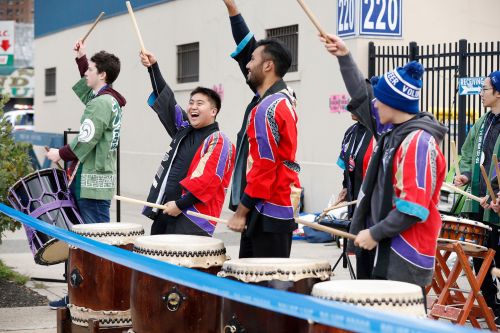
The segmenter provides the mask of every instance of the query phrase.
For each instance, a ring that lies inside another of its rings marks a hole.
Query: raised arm
[[[241,70],[246,80],[248,73],[246,66],[249,61],[254,50],[255,49],[256,41],[253,34],[249,29],[246,23],[233,0],[222,0],[226,6],[230,20],[233,38],[237,46],[235,51],[231,55],[238,63]]]
[[[157,114],[161,122],[171,137],[175,135],[180,128],[188,126],[187,115],[177,103],[173,92],[162,76],[158,63],[154,55],[150,51],[140,52],[141,62],[148,70],[150,77],[153,91],[148,99],[148,104]]]

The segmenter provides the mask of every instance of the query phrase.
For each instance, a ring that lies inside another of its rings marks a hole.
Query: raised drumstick
[[[130,1],[126,1],[126,5],[131,18],[137,35],[140,43],[142,53],[143,51],[143,54],[146,50],[144,46],[144,43],[138,26],[137,23],[133,10],[131,6]]]
[[[106,12],[101,12],[94,22],[90,28],[81,40],[82,43],[84,43],[87,38],[93,30],[102,17],[105,13]]]
[[[480,165],[481,172],[485,182],[487,189],[492,200],[496,200],[496,196],[492,188],[491,183],[488,177],[488,175],[483,165]]]
[[[321,26],[313,13],[307,5],[303,0],[297,0],[299,4],[302,8],[311,21],[320,33],[322,37],[326,39],[328,41],[330,41],[330,39],[325,31]]]
[[[460,176],[461,174],[459,166],[458,155],[457,147],[456,146],[455,141],[451,140],[453,141],[450,142],[453,161],[455,168],[455,172],[456,176]]]

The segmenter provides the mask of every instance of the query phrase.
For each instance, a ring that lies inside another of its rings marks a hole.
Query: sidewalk
[[[63,279],[64,270],[63,264],[48,266],[35,265],[24,230],[22,229],[13,233],[7,233],[0,246],[0,259],[8,266],[20,273],[35,278]],[[38,306],[36,307],[10,308],[0,308],[0,332],[19,333],[56,333],[56,311],[52,310],[47,306]],[[302,241],[293,241],[291,257],[322,259],[328,260],[333,265],[342,251],[335,245],[313,244]],[[28,286],[51,300],[59,299],[67,293],[67,285],[63,283],[29,281]],[[151,224],[150,220],[140,214],[140,206],[126,203],[121,204],[121,222],[137,223],[143,225],[146,233],[149,233]],[[213,236],[224,241],[228,255],[233,258],[237,258],[239,249],[239,235],[227,229],[223,224],[219,224]],[[349,279],[348,271],[339,265],[335,271],[335,279]],[[112,220],[116,217],[114,210],[112,210]],[[228,211],[223,217],[229,216]]]

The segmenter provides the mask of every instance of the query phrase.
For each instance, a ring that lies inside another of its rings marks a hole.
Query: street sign
[[[13,66],[14,62],[14,28],[15,21],[0,21],[0,66]]]
[[[402,37],[402,0],[361,0],[360,17],[360,29],[359,34],[366,36],[383,36]]]
[[[358,0],[337,0],[337,35],[341,37],[354,36],[356,33],[356,21],[355,2]]]
[[[463,78],[459,78],[459,95],[476,95],[480,94],[482,87],[484,83],[485,77],[467,77]]]

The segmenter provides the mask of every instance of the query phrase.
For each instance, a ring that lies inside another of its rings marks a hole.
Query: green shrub
[[[12,134],[12,125],[7,121],[2,119],[4,113],[3,109],[5,104],[9,98],[5,96],[1,96],[0,99],[0,203],[10,205],[7,199],[8,189],[18,180],[33,171],[29,155],[29,151],[31,148],[31,144],[14,142]],[[0,213],[0,241],[5,231],[14,231],[20,228],[22,224]]]

